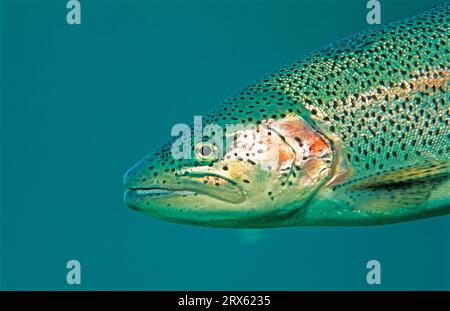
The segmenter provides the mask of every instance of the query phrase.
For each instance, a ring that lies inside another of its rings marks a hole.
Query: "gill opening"
[[[283,173],[285,178],[285,182],[289,181],[290,176],[294,174],[294,178],[296,177],[295,174],[294,169],[295,161],[297,158],[297,153],[294,147],[286,140],[285,136],[280,133],[276,130],[269,126],[268,125],[268,129],[272,131],[277,135],[278,135],[283,142],[289,147],[292,152],[293,152],[294,156],[293,160],[292,160],[290,165],[289,172],[287,173]]]

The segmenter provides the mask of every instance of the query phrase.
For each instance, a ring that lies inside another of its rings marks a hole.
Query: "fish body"
[[[189,148],[190,158],[174,158],[173,146],[180,138],[174,138],[131,168],[124,177],[126,203],[132,208],[169,221],[205,226],[228,227],[265,227],[315,225],[374,225],[400,222],[447,214],[450,210],[450,134],[449,130],[450,108],[449,76],[450,70],[450,2],[444,3],[418,15],[386,25],[369,29],[319,49],[265,77],[230,97],[202,119],[204,125],[214,124],[221,128],[224,139],[234,139],[230,148],[222,148],[212,139],[218,131],[211,131],[203,135],[204,141]],[[240,124],[245,128],[227,129],[229,124]],[[187,141],[196,133],[193,128]]]

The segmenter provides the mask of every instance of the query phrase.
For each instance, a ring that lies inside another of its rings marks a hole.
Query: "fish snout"
[[[123,177],[123,184],[126,189],[134,189],[143,187],[143,186],[150,178],[150,177],[145,171],[145,164],[142,160],[126,171],[126,172]]]

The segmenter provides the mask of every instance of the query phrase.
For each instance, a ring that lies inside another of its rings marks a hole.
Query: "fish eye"
[[[216,148],[213,144],[209,143],[202,142],[197,145],[195,149],[196,157],[199,160],[210,161],[214,159],[216,155],[215,154]]]

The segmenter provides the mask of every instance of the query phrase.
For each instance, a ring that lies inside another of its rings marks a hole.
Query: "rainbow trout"
[[[387,224],[443,215],[450,212],[449,106],[450,26],[450,2],[446,2],[421,14],[383,26],[369,29],[310,53],[300,60],[283,67],[230,97],[202,119],[204,129],[198,141],[198,126],[176,137],[129,169],[124,178],[126,203],[130,208],[173,222],[216,227],[267,227],[311,225],[349,226]]]

